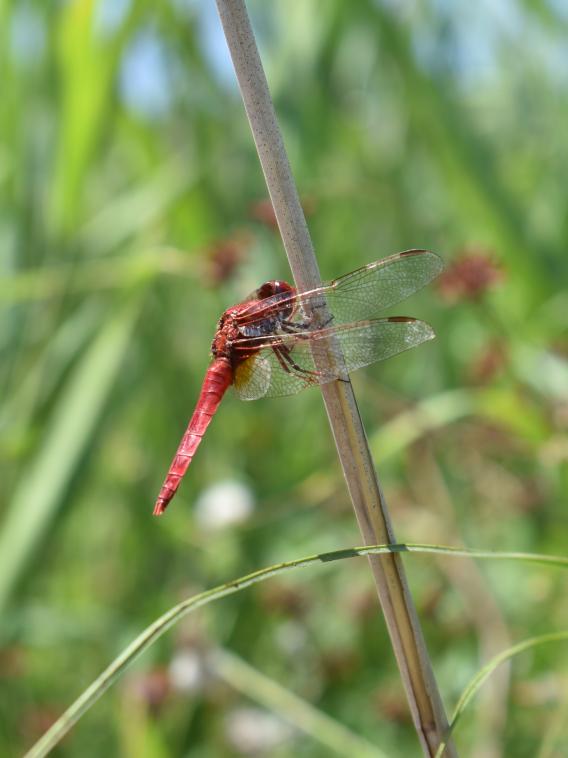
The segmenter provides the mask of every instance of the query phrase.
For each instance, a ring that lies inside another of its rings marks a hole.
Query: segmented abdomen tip
[[[167,506],[168,502],[162,498],[158,498],[154,507],[153,514],[155,516],[162,516]]]

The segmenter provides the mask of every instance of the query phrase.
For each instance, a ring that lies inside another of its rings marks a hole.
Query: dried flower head
[[[500,340],[494,340],[488,343],[479,354],[475,356],[469,367],[469,376],[471,381],[475,384],[488,384],[506,367],[508,360],[508,355],[507,346]]]
[[[249,235],[242,233],[238,233],[233,236],[217,241],[208,248],[207,253],[207,278],[214,285],[218,285],[230,279],[233,275],[236,269],[245,260],[247,250],[250,246],[251,240]]]
[[[443,297],[450,302],[456,302],[462,300],[479,300],[488,289],[503,279],[503,272],[497,265],[488,252],[480,249],[470,249],[465,251],[447,267],[438,279],[438,288]]]

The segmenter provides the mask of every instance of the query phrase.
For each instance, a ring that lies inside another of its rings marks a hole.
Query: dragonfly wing
[[[443,260],[432,252],[424,250],[409,250],[367,265],[332,281],[319,295],[308,293],[299,296],[303,309],[309,311],[311,300],[316,298],[320,301],[323,294],[335,324],[343,324],[366,319],[372,319],[385,310],[405,299],[432,281],[443,270]]]
[[[243,334],[253,337],[258,326],[263,329],[270,317],[278,331],[278,314],[285,310],[294,312],[290,319],[298,325],[307,322],[310,316],[327,305],[334,325],[351,323],[375,318],[388,308],[405,299],[432,281],[444,268],[443,260],[434,253],[424,250],[408,250],[369,264],[313,290],[302,293],[292,292],[288,295],[280,295],[251,303],[250,308],[242,311],[238,316],[243,326]]]
[[[323,384],[340,378],[343,366],[347,373],[372,363],[384,360],[431,339],[435,336],[432,328],[425,322],[403,317],[367,321],[335,327],[284,335],[263,344],[258,339],[259,351],[238,366],[235,372],[235,388],[241,399],[256,399],[260,397],[274,397],[294,394],[314,384]],[[248,349],[255,344],[255,340],[243,340],[243,346],[247,345]],[[331,365],[327,368],[322,368],[326,363]]]
[[[254,400],[263,397],[276,397],[296,394],[312,384],[316,383],[309,376],[295,371],[291,372],[284,369],[278,360],[277,355],[271,347],[262,350],[257,354],[247,359],[237,367],[234,373],[234,379],[233,386],[238,397],[242,400]]]

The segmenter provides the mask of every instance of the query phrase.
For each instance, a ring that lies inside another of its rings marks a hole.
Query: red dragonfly
[[[207,371],[196,407],[169,470],[154,507],[154,515],[161,515],[173,497],[227,389],[232,384],[241,399],[246,400],[295,394],[307,387],[346,378],[346,374],[361,367],[393,356],[434,337],[433,329],[425,322],[406,317],[374,318],[377,314],[411,295],[435,278],[443,268],[442,260],[434,253],[424,250],[409,250],[367,265],[310,291],[300,292],[284,281],[268,281],[244,301],[226,310],[218,323],[211,349],[213,359]]]

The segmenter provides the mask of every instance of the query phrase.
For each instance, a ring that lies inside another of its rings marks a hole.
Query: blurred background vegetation
[[[249,404],[227,397],[173,505],[161,521],[151,518],[153,502],[196,399],[218,315],[266,279],[289,275],[213,3],[205,0],[68,0],[4,0],[0,5],[2,96],[0,100],[0,606],[0,755],[20,755],[145,624],[186,595],[280,560],[360,543],[319,393]],[[444,256],[449,270],[439,283],[395,310],[433,323],[438,340],[354,376],[354,383],[399,540],[562,554],[567,539],[568,441],[568,193],[566,187],[568,99],[568,12],[559,0],[451,3],[438,0],[250,1],[250,10],[324,277],[330,278],[407,247],[429,247]],[[278,579],[220,602],[171,631],[83,719],[59,748],[62,756],[272,755],[318,756],[330,753],[251,693],[250,671],[204,670],[203,652],[218,645],[394,756],[418,755],[418,747],[366,563],[361,559]],[[482,662],[515,641],[567,625],[566,582],[550,569],[412,556],[405,563],[447,709]],[[520,658],[492,678],[460,727],[458,742],[465,755],[558,756],[568,754],[566,650],[559,644]]]

